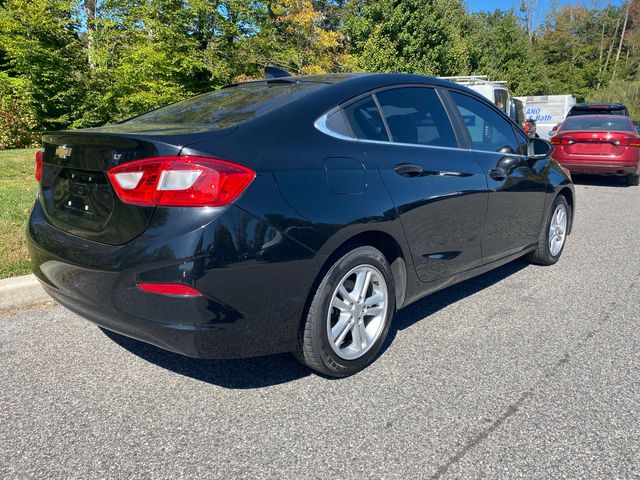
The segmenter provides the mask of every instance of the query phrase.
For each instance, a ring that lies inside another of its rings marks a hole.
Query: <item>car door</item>
[[[379,90],[344,107],[345,114],[366,155],[377,165],[390,195],[396,206],[409,244],[418,277],[423,281],[433,281],[476,266],[482,261],[481,240],[485,219],[487,200],[485,176],[478,162],[461,152],[452,125],[435,89],[419,86],[404,86]]]
[[[450,91],[450,97],[459,115],[459,122],[464,125],[473,155],[480,164],[487,179],[488,192],[488,206],[482,246],[484,261],[491,261],[523,249],[537,241],[543,216],[548,180],[544,162],[537,163],[530,161],[527,155],[528,149],[528,138],[517,130],[509,120],[490,105],[479,99],[458,91]]]

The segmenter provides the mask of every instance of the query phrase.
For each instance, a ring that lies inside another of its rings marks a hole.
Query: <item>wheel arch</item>
[[[367,230],[339,240],[338,244],[332,247],[315,278],[309,297],[312,298],[314,292],[326,273],[339,258],[355,248],[362,246],[370,246],[379,250],[385,257],[389,263],[393,276],[396,304],[397,308],[401,307],[405,300],[407,292],[408,274],[408,269],[407,262],[411,259],[407,255],[398,241],[390,233],[380,230]],[[307,309],[305,308],[305,316]]]

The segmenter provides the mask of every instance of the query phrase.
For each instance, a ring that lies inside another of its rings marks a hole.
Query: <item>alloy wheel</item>
[[[549,230],[549,249],[552,256],[557,256],[561,251],[565,241],[567,226],[567,211],[565,205],[559,204],[552,215]]]
[[[384,329],[387,315],[388,290],[384,276],[378,269],[370,265],[359,265],[348,272],[339,283],[333,294],[327,317],[327,332],[329,343],[332,349],[341,359],[354,360],[363,356],[375,343]]]

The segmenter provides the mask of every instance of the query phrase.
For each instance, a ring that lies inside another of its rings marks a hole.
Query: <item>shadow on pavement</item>
[[[102,329],[106,336],[125,349],[143,359],[176,373],[226,388],[237,389],[246,389],[259,388],[288,382],[313,374],[310,370],[298,363],[290,353],[238,360],[210,360],[194,359],[170,352],[148,344]],[[528,262],[517,260],[497,269],[430,295],[400,311],[396,315],[388,336],[379,355],[382,355],[391,344],[398,331],[402,330],[450,305],[497,283],[528,266]]]
[[[602,175],[584,175],[572,174],[573,183],[577,185],[610,187],[621,187],[628,188],[626,177],[624,176]]]

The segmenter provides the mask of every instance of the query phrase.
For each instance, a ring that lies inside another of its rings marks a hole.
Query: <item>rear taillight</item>
[[[571,145],[577,142],[573,139],[572,139],[565,137],[554,137],[549,141],[554,145]]]
[[[219,159],[191,156],[175,156],[151,158],[131,162],[111,168],[107,173],[118,196],[124,203],[147,206],[171,206],[182,207],[223,206],[232,202],[242,193],[255,177],[255,173],[249,168]]]
[[[184,284],[166,283],[136,283],[139,290],[146,292],[164,295],[188,297],[195,297],[202,296],[202,293],[194,288]]]
[[[622,139],[614,141],[612,143],[617,146],[625,146],[636,147],[640,147],[640,139],[632,139],[626,138],[628,139]]]
[[[36,153],[35,158],[35,178],[39,183],[40,181],[42,176],[43,160],[43,154],[42,150],[38,150]]]

